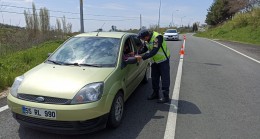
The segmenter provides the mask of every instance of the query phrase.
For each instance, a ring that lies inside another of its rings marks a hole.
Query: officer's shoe
[[[158,99],[159,97],[159,93],[158,92],[154,92],[149,96],[148,96],[147,100],[149,100]]]
[[[163,97],[159,99],[158,99],[157,103],[168,103],[170,101],[169,97]]]

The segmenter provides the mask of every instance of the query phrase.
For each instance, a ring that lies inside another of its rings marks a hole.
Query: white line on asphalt
[[[4,106],[0,108],[0,112],[4,111],[8,109],[8,108],[7,104],[6,106]]]
[[[240,52],[225,45],[216,41],[208,39],[209,40],[213,42],[217,43],[233,51],[241,55],[254,61],[260,64],[260,61],[259,61],[244,54]]]
[[[175,82],[173,93],[171,98],[171,102],[169,110],[168,115],[167,123],[164,136],[164,139],[173,139],[175,138],[175,134],[177,118],[177,113],[178,105],[179,95],[181,83],[182,70],[183,64],[183,55],[181,55],[179,62],[178,69]],[[185,44],[185,39],[183,44],[184,46]],[[185,49],[185,46],[184,47]]]

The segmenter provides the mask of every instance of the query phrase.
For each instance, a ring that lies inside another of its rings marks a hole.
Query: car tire
[[[143,79],[142,82],[143,83],[145,84],[148,83],[150,71],[151,69],[149,64],[147,69],[146,67],[146,69],[145,74]]]
[[[113,101],[111,109],[109,114],[108,121],[108,127],[111,128],[115,128],[119,126],[122,120],[124,111],[124,101],[123,94],[122,92],[118,92]]]

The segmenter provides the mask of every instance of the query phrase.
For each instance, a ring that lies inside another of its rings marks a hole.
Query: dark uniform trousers
[[[169,59],[167,59],[167,60],[157,64],[158,63],[154,63],[151,65],[152,83],[153,91],[157,93],[159,93],[160,87],[160,78],[161,76],[162,84],[162,88],[164,97],[169,98],[169,94],[170,78],[170,70]]]

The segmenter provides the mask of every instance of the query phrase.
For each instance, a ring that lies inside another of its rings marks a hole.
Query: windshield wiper
[[[97,67],[103,67],[101,65],[93,64],[86,64],[72,63],[64,63],[64,65],[69,65],[80,66],[84,66]]]
[[[103,67],[101,65],[95,64],[79,64],[80,66],[84,66],[97,67]]]
[[[62,63],[57,61],[50,60],[46,60],[53,63],[54,64],[58,65],[62,65]]]
[[[77,63],[63,63],[63,65],[70,65],[79,66],[79,64]]]

